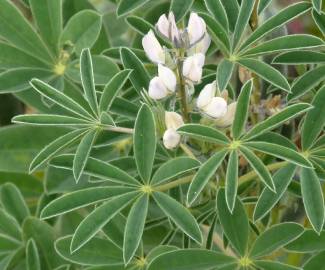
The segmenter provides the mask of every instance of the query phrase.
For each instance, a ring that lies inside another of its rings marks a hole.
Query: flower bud
[[[215,123],[218,127],[222,127],[222,128],[230,126],[233,123],[235,115],[236,110],[237,102],[234,102],[229,105],[228,105],[226,114],[224,116],[217,119],[216,119]]]
[[[172,149],[178,146],[179,142],[180,144],[181,137],[175,130],[171,128],[166,130],[163,136],[163,143],[166,149]]]
[[[149,85],[149,89],[148,93],[151,98],[157,100],[164,98],[169,95],[175,92],[176,90],[176,77],[173,71],[170,69],[164,66],[159,64],[158,67],[158,76],[154,77],[150,82]]]
[[[205,86],[200,93],[197,100],[197,107],[202,110],[211,102],[216,93],[216,81],[206,85]]]
[[[142,45],[147,56],[152,62],[159,64],[164,64],[165,62],[165,53],[163,49],[155,36],[152,30],[151,30],[143,37],[142,41]]]
[[[164,14],[160,16],[156,25],[156,29],[158,30],[160,34],[167,38],[169,38],[170,23],[165,14]]]
[[[204,54],[200,53],[196,54],[195,54],[186,58],[183,64],[183,76],[184,76],[188,79],[196,83],[200,81],[202,76],[202,69],[204,65],[205,58]]]
[[[190,46],[196,43],[201,39],[202,39],[206,32],[206,25],[203,19],[196,14],[197,13],[192,12],[190,15],[189,21],[188,24],[187,31],[189,38]]]
[[[205,107],[204,112],[208,115],[213,118],[219,118],[224,116],[227,112],[227,103],[223,98],[219,97],[213,97],[213,98],[209,104]]]
[[[176,130],[183,125],[184,125],[184,122],[181,115],[175,112],[167,112],[166,110],[165,115],[165,122],[167,129],[172,129]]]

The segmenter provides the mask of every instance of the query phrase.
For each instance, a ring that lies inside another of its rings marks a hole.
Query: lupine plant
[[[73,0],[0,0],[0,93],[13,96],[23,104],[24,112],[11,118],[14,125],[0,127],[0,270],[186,270],[325,270],[325,210],[324,206],[325,152],[325,51],[324,47],[325,17],[321,0],[299,1],[283,5],[287,1],[257,0],[107,0],[98,1]],[[309,26],[296,31],[294,26],[302,22]]]

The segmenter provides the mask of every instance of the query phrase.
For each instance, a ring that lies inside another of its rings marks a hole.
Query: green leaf
[[[273,85],[287,92],[290,92],[290,86],[285,77],[277,70],[270,65],[258,60],[249,58],[243,58],[236,61],[239,63],[239,64],[255,73],[265,80],[272,84]]]
[[[165,253],[155,258],[148,266],[148,270],[185,270],[199,270],[214,269],[215,267],[219,267],[233,263],[235,263],[235,259],[218,252],[200,249],[185,249],[181,250],[177,250]]]
[[[49,224],[34,217],[28,217],[23,224],[23,234],[24,234],[23,238],[27,240],[28,239],[32,238],[35,242],[38,248],[39,256],[40,254],[41,269],[48,270],[54,269],[59,266],[63,264],[64,261],[58,256],[54,249],[53,243],[55,242],[56,238],[55,232],[53,228]]]
[[[21,193],[17,187],[11,183],[7,183],[3,185],[2,184],[0,191],[0,198],[1,204],[6,211],[8,213],[12,216],[17,220],[19,224],[22,224],[25,219],[29,216],[30,216],[30,212],[27,206]]]
[[[304,253],[312,253],[321,251],[325,250],[325,233],[324,229],[320,234],[317,233],[313,230],[308,230],[308,229],[304,231],[304,232],[299,238],[289,244],[285,247],[288,250],[293,252]]]
[[[312,108],[309,104],[305,103],[297,103],[299,104],[295,104],[288,106],[281,111],[277,113],[265,120],[257,124],[250,130],[244,135],[243,139],[245,140],[249,140],[275,128],[295,117],[311,109]]]
[[[324,46],[324,42],[319,38],[311,35],[303,34],[295,34],[293,35],[283,36],[272,39],[245,51],[242,55],[251,57],[252,55],[257,56],[255,55],[272,54],[278,52],[282,52],[286,50],[292,50],[311,49],[317,47]]]
[[[273,179],[275,187],[277,192],[275,193],[267,188],[264,188],[256,204],[253,216],[255,222],[263,218],[275,205],[280,199],[283,195],[290,183],[293,177],[296,170],[296,166],[292,164],[289,164],[279,170],[274,174]]]
[[[154,30],[154,26],[150,23],[144,19],[140,17],[136,16],[128,16],[126,19],[126,21],[130,26],[131,27],[141,35],[144,35],[148,33],[149,31],[150,30]]]
[[[240,47],[240,51],[242,51],[246,48],[253,43],[257,41],[272,31],[282,26],[288,22],[294,19],[308,11],[311,7],[311,4],[303,1],[289,6],[278,13],[264,22],[260,27],[254,31]]]
[[[123,264],[122,251],[114,244],[110,241],[106,239],[98,238],[94,238],[83,246],[83,247],[71,254],[70,247],[73,236],[66,236],[59,239],[55,242],[55,249],[58,254],[66,260],[73,263],[84,265],[98,266],[109,265],[115,266],[116,265],[121,265],[121,268]]]
[[[232,214],[235,205],[238,185],[238,154],[236,150],[232,150],[229,156],[229,157],[226,175],[226,200],[228,208]]]
[[[91,149],[95,142],[96,137],[98,133],[98,130],[94,129],[87,132],[81,140],[81,141],[77,148],[74,159],[73,164],[73,174],[76,181],[77,183],[83,173],[83,172],[90,154]]]
[[[0,92],[1,94],[8,93],[17,93],[23,90],[26,90],[30,88],[29,81],[32,78],[39,78],[47,81],[53,76],[52,72],[46,69],[34,68],[17,68],[15,69],[10,69],[1,73],[0,74]]]
[[[131,50],[123,46],[120,50],[120,54],[121,60],[125,69],[133,69],[133,71],[131,75],[130,76],[130,80],[132,84],[138,93],[142,93],[140,92],[144,89],[147,89],[149,85],[150,78],[148,73],[141,61]]]
[[[189,136],[193,138],[207,142],[209,142],[219,144],[228,145],[230,142],[229,138],[224,134],[218,130],[214,128],[198,124],[186,124],[177,129],[177,133],[184,135]]]
[[[85,109],[79,104],[71,98],[64,94],[58,90],[43,82],[37,79],[33,79],[30,83],[33,88],[39,93],[43,96],[47,98],[58,105],[67,110],[78,116],[80,116],[87,119],[92,119],[92,115]]]
[[[322,229],[324,224],[325,218],[324,199],[320,182],[314,170],[305,168],[302,168],[301,175],[301,189],[304,206],[308,217],[315,231],[319,233]]]
[[[233,70],[234,66],[234,62],[232,62],[224,58],[219,64],[217,68],[217,84],[219,89],[221,90],[226,89],[227,86],[232,75]]]
[[[21,245],[21,243],[15,239],[12,238],[6,235],[4,235],[0,234],[0,254],[7,254],[13,252],[18,249]]]
[[[240,145],[240,150],[241,152],[245,158],[249,163],[257,174],[262,182],[267,186],[270,190],[275,191],[275,188],[273,180],[271,175],[264,164],[263,163],[252,151],[244,146]]]
[[[312,168],[312,164],[301,154],[290,148],[273,143],[263,142],[256,142],[250,141],[252,142],[247,142],[243,145],[253,150],[255,150],[268,154],[275,156],[288,161],[299,166],[310,168]]]
[[[233,50],[236,48],[242,37],[244,33],[244,31],[247,26],[253,10],[255,1],[253,0],[242,0],[238,16],[237,18],[233,36],[233,41],[232,46]]]
[[[102,54],[108,57],[116,62],[121,62],[120,51],[120,47],[112,47],[103,51]],[[141,61],[143,63],[148,63],[150,62],[147,57],[143,49],[133,48],[129,48]]]
[[[19,115],[14,117],[12,120],[13,123],[22,124],[35,125],[56,126],[67,126],[72,127],[70,126],[86,127],[92,125],[93,125],[93,123],[89,121],[79,118],[61,115],[47,114],[25,114],[23,115]]]
[[[322,0],[312,0],[313,8],[319,13],[321,12],[322,8]]]
[[[312,257],[304,264],[303,269],[306,270],[315,270],[313,269],[321,270],[325,270],[324,260],[325,258],[325,252],[320,252],[322,253],[317,254]]]
[[[238,17],[239,9],[238,1],[236,0],[221,0],[223,6],[226,12],[229,24],[229,29],[232,33],[234,31],[236,23]]]
[[[313,9],[312,16],[313,18],[320,31],[321,31],[324,36],[325,34],[325,13],[323,12],[317,12],[314,10]]]
[[[300,268],[293,266],[285,264],[278,262],[273,261],[259,260],[260,261],[255,261],[254,263],[257,267],[261,267],[264,270],[302,270],[302,268]]]
[[[246,253],[248,244],[249,228],[249,223],[247,215],[243,204],[238,198],[236,199],[235,206],[232,213],[229,210],[227,206],[225,193],[225,189],[220,189],[217,196],[217,209],[219,217],[220,222],[222,226],[224,233],[238,253],[243,257]]]
[[[258,4],[258,14],[260,14],[271,4],[272,0],[260,0]]]
[[[200,167],[201,163],[198,160],[187,157],[176,157],[176,158],[168,160],[168,161],[158,168],[156,172],[154,174],[151,180],[151,184],[154,185],[162,184],[163,183],[179,177],[199,167]]]
[[[18,240],[21,240],[21,230],[18,223],[14,217],[15,216],[12,216],[3,209],[0,209],[0,234],[4,234],[10,237],[14,238]]]
[[[114,76],[120,71],[118,65],[113,61],[109,58],[103,55],[92,55],[93,70],[93,74],[94,80],[95,85],[106,85],[113,76]],[[70,62],[67,66],[65,74],[74,81],[78,83],[79,84],[81,84],[82,80],[80,75],[80,60],[78,59],[74,59],[76,60]]]
[[[226,31],[220,23],[215,19],[209,15],[205,13],[199,13],[199,15],[205,22],[209,31],[211,38],[225,55],[229,53],[231,45],[230,46],[230,41],[228,35]]]
[[[133,201],[136,196],[139,192],[128,192],[128,193],[117,196],[106,202],[101,205],[94,210],[80,223],[75,232],[72,239],[70,248],[72,253],[78,250],[93,238],[111,219]]]
[[[84,173],[94,177],[124,185],[134,186],[138,186],[139,182],[134,178],[124,171],[113,165],[103,161],[96,159],[92,158],[88,158],[88,160],[84,170]],[[68,155],[62,155],[55,158],[51,160],[50,165],[60,168],[68,169],[72,170],[73,162],[74,155]]]
[[[150,179],[152,171],[153,165],[156,149],[156,135],[155,120],[152,112],[148,105],[143,104],[138,113],[134,129],[134,135],[133,139],[134,143],[134,154],[138,171],[139,174],[144,182],[148,183]]]
[[[62,29],[62,0],[49,0],[45,1],[31,0],[29,1],[34,20],[41,35],[43,39],[46,43],[51,49],[57,56],[59,51],[58,45],[59,39]]]
[[[30,165],[29,171],[32,172],[36,171],[38,169],[49,160],[53,157],[59,152],[68,146],[72,143],[80,139],[84,135],[86,131],[84,130],[74,130],[56,139],[46,146],[35,156]]]
[[[186,0],[180,1],[176,0],[172,0],[170,6],[170,11],[172,11],[174,13],[176,22],[178,22],[185,16],[192,6],[194,2],[194,0]]]
[[[209,12],[219,23],[224,28],[227,33],[229,29],[229,25],[227,16],[226,11],[220,0],[204,0],[206,7]]]
[[[2,42],[0,42],[0,52],[1,50],[0,59],[0,68],[3,69],[15,69],[24,67],[25,68],[50,68],[46,64],[33,56],[10,44]]]
[[[32,27],[24,17],[20,11],[15,6],[11,1],[1,0],[0,3],[0,36],[2,37],[16,47],[29,54],[34,56],[40,60],[47,64],[54,61],[53,57],[37,33],[33,29]]]
[[[325,53],[310,51],[294,51],[292,52],[285,52],[281,54],[280,54],[274,58],[272,63],[276,64],[289,65],[311,64],[316,63],[325,63]]]
[[[100,101],[99,106],[99,110],[100,112],[105,111],[109,111],[109,110],[113,103],[119,91],[124,85],[128,79],[132,71],[133,70],[123,70],[116,74],[106,85],[103,91]]]
[[[292,93],[288,95],[288,101],[295,99],[303,95],[319,84],[324,80],[325,76],[325,65],[321,66],[320,66],[308,71],[296,80],[294,82],[291,89]]]
[[[189,211],[189,210],[182,205],[174,199],[167,195],[161,192],[154,192],[152,195],[154,199],[158,205],[166,215],[168,217],[187,235],[198,243],[202,243],[202,234],[199,226],[196,220]]]
[[[120,0],[116,11],[118,16],[121,16],[131,12],[139,8],[149,1],[150,0]]]
[[[250,80],[242,87],[240,94],[238,98],[235,115],[234,120],[232,126],[232,135],[235,140],[237,140],[242,134],[245,128],[247,120],[249,110],[250,98],[253,86],[253,82],[254,81]]]
[[[195,201],[202,191],[208,182],[215,173],[221,164],[228,152],[228,150],[224,149],[217,152],[204,163],[202,165],[194,177],[189,187],[187,195],[187,202],[191,205]]]
[[[302,138],[301,142],[302,144],[302,148],[304,151],[310,148],[316,139],[323,129],[325,124],[325,108],[324,104],[325,96],[325,86],[323,86],[316,94],[311,104],[313,107],[311,110],[307,112],[302,128],[301,136]]]
[[[96,12],[92,10],[84,10],[77,13],[72,17],[69,20],[62,32],[60,39],[60,46],[68,45],[69,46],[73,46],[74,50],[78,56],[81,54],[82,49],[87,48],[91,48],[96,41],[99,35],[101,28],[102,21],[100,15]]]
[[[90,205],[99,203],[103,201],[122,194],[132,191],[134,189],[127,187],[95,187],[71,192],[63,195],[56,199],[52,201],[44,207],[40,215],[41,219],[46,219],[50,218],[70,212]]]
[[[123,251],[123,256],[125,265],[127,265],[133,257],[140,243],[142,236],[148,211],[149,197],[146,193],[139,198],[137,200],[133,205],[129,213],[126,224],[124,236]]]
[[[27,270],[41,270],[41,268],[39,256],[36,244],[34,240],[33,239],[29,239],[26,246],[26,258]]]
[[[303,233],[304,229],[300,224],[289,222],[285,223],[277,224],[269,228],[261,234],[257,238],[250,252],[250,258],[257,258],[262,257],[268,255],[291,242],[299,237]]]
[[[85,96],[95,116],[98,116],[98,105],[94,80],[93,67],[91,54],[89,49],[83,49],[81,53],[80,60],[80,70],[82,85],[84,90]]]

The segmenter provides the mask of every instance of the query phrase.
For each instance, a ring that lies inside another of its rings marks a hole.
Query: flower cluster
[[[150,98],[159,101],[171,96],[185,98],[187,103],[191,95],[194,91],[194,85],[201,81],[205,59],[205,55],[210,45],[211,41],[206,25],[203,19],[197,14],[193,12],[190,15],[187,27],[184,29],[178,29],[174,15],[171,11],[167,17],[165,14],[160,17],[156,25],[156,30],[159,37],[168,45],[162,46],[152,29],[143,37],[142,44],[147,57],[158,66],[158,75],[151,79],[149,85],[148,94]],[[220,95],[216,96],[216,92],[221,92],[217,89],[216,82],[205,86],[198,97],[196,104],[199,111],[205,116],[216,120],[218,125],[223,126],[227,125],[229,116],[233,115],[234,110],[228,110],[234,107],[232,104],[228,106],[225,96]],[[177,147],[181,139],[180,135],[176,131],[179,126],[183,124],[182,116],[173,112],[166,112],[165,117],[165,123],[167,128],[163,137],[164,146],[169,149]],[[186,94],[181,97],[181,91]]]

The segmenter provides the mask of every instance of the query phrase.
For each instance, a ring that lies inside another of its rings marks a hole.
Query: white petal
[[[204,65],[205,59],[205,55],[201,53],[196,53],[198,54],[195,54],[191,57],[193,57],[195,62],[196,62],[196,65],[202,68]]]
[[[218,127],[225,127],[230,126],[233,122],[236,110],[237,102],[234,102],[229,105],[228,104],[227,113],[222,117],[217,119],[215,122]]]
[[[174,12],[170,12],[168,16],[170,31],[170,37],[173,43],[179,43],[180,41],[180,32],[178,28],[177,27],[174,14],[172,13]]]
[[[206,85],[205,86],[201,91],[198,97],[197,102],[197,107],[200,109],[202,109],[208,105],[212,100],[215,95],[216,91],[216,81]]]
[[[163,143],[166,149],[172,149],[178,146],[179,142],[180,144],[181,137],[175,130],[171,128],[166,130],[163,136]]]
[[[156,25],[157,28],[160,33],[167,38],[169,38],[169,25],[170,25],[169,21],[164,13],[163,15],[161,15]]]
[[[166,110],[165,115],[165,122],[167,129],[169,129],[171,128],[176,130],[177,129],[183,125],[184,125],[184,122],[181,115],[175,112],[167,112]]]
[[[194,44],[201,39],[206,31],[206,25],[203,19],[196,14],[197,13],[192,12],[190,16],[187,29],[189,36],[190,43],[191,45]]]
[[[194,53],[200,53],[205,54],[207,51],[211,43],[211,39],[209,35],[207,34],[209,33],[205,33],[204,38],[194,46]]]
[[[155,63],[162,63],[162,65],[165,61],[165,54],[163,49],[156,38],[152,30],[151,30],[143,37],[142,41],[142,45],[144,49],[146,54],[151,61]]]
[[[219,118],[224,116],[227,112],[227,103],[223,98],[219,97],[214,97],[210,103],[205,107],[204,112],[208,115],[213,118]]]
[[[198,82],[201,80],[202,74],[202,68],[204,64],[205,56],[202,54],[200,53],[186,58],[183,64],[183,75],[187,78],[194,82]]]
[[[176,77],[173,71],[170,69],[160,64],[158,66],[158,73],[160,78],[163,82],[168,90],[171,92],[175,92],[176,88]]]
[[[152,99],[157,100],[161,99],[167,96],[168,94],[167,90],[163,82],[160,78],[156,76],[150,81],[149,86],[148,94]]]

